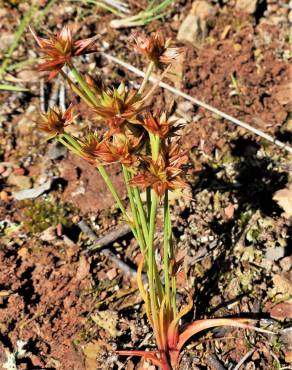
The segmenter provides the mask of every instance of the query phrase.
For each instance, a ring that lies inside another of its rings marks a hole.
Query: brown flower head
[[[101,144],[97,156],[97,158],[101,160],[103,163],[107,164],[111,163],[118,162],[128,167],[135,165],[137,165],[138,159],[135,153],[135,148],[132,142],[128,138],[123,135],[114,136],[112,141],[108,140],[104,140]]]
[[[177,130],[181,128],[181,125],[176,125],[175,127],[176,120],[172,119],[172,120],[168,119],[166,113],[164,112],[160,114],[153,115],[152,113],[148,112],[146,112],[144,116],[143,122],[142,124],[145,129],[149,132],[153,134],[157,135],[162,139],[164,139],[168,137],[174,136]]]
[[[136,91],[127,89],[124,83],[121,83],[117,89],[107,89],[102,91],[98,98],[98,102],[93,110],[101,117],[107,120],[109,124],[110,128],[113,132],[117,132],[122,131],[122,126],[125,121],[132,123],[137,123],[136,115],[143,109],[144,101]]]
[[[170,47],[171,39],[166,39],[160,31],[157,31],[154,35],[148,36],[142,34],[136,33],[132,34],[133,45],[136,50],[141,54],[147,57],[149,60],[154,62],[156,66],[160,66],[163,64],[168,64],[172,63],[177,60],[182,51],[181,48],[175,47]]]
[[[129,183],[133,186],[138,186],[145,190],[149,185],[156,192],[158,196],[162,197],[166,190],[173,190],[187,187],[187,184],[182,180],[181,176],[183,172],[183,166],[188,162],[188,157],[186,153],[181,151],[177,145],[166,149],[164,154],[160,153],[156,161],[146,158],[146,169],[136,175]]]
[[[38,70],[43,71],[51,71],[48,78],[49,80],[53,78],[60,72],[62,68],[66,63],[70,63],[72,57],[92,52],[93,50],[90,49],[96,40],[96,36],[91,38],[75,41],[73,39],[73,35],[71,30],[68,26],[64,26],[62,30],[55,36],[51,36],[48,38],[42,38],[37,36],[35,32],[31,27],[30,30],[40,49],[45,55],[44,59],[47,60],[38,66]]]
[[[40,121],[38,123],[38,127],[45,132],[49,134],[53,137],[60,134],[63,134],[65,127],[69,125],[73,121],[76,116],[73,115],[73,108],[75,107],[71,103],[67,110],[63,114],[58,107],[49,108],[48,113],[44,114],[41,114]]]
[[[81,147],[81,155],[86,159],[93,162],[97,160],[104,164],[108,164],[118,162],[126,166],[130,166],[137,162],[137,157],[134,153],[136,148],[133,144],[137,144],[137,139],[133,142],[128,138],[123,135],[116,135],[111,139],[106,137],[104,138],[100,138],[97,133],[89,133],[82,139],[80,143]]]
[[[88,160],[95,160],[97,157],[102,143],[102,139],[100,138],[96,132],[89,132],[80,142],[81,151],[80,152],[83,157]]]

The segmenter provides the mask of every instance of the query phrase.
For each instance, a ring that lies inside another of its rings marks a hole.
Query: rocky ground
[[[150,348],[154,343],[135,281],[114,262],[113,254],[135,270],[140,258],[137,244],[122,223],[121,216],[100,177],[90,165],[68,153],[54,141],[49,142],[36,127],[38,112],[52,104],[68,105],[74,97],[59,78],[47,83],[46,76],[35,71],[37,52],[31,34],[25,32],[13,54],[2,83],[18,85],[28,90],[20,92],[0,91],[0,369],[54,369],[68,370],[123,369],[154,369],[152,365],[134,358],[120,358],[113,351],[118,348]],[[282,149],[213,114],[161,89],[155,93],[154,106],[168,106],[174,116],[186,119],[184,144],[190,153],[188,178],[192,191],[191,198],[172,199],[172,216],[177,248],[177,261],[182,262],[178,274],[178,289],[183,302],[185,288],[192,293],[195,309],[184,319],[186,323],[198,318],[242,315],[265,320],[262,324],[278,334],[273,336],[224,328],[206,333],[190,342],[182,354],[180,369],[239,369],[237,364],[242,361],[241,369],[288,369],[292,362],[291,330],[288,323],[292,316],[291,259],[290,255],[292,200],[291,157]],[[289,112],[291,107],[291,42],[289,34],[289,19],[292,11],[287,1],[257,0],[233,1],[200,1],[176,0],[168,7],[164,17],[137,29],[150,33],[159,28],[186,49],[174,78],[169,74],[167,81],[183,91],[291,145],[292,120]],[[84,2],[53,2],[48,9],[43,1],[38,4],[31,22],[40,32],[54,31],[63,24],[74,24],[80,38],[99,35],[97,52],[79,59],[79,67],[116,85],[122,78],[135,87],[140,80],[135,75],[101,57],[100,50],[143,69],[143,61],[129,52],[128,36],[132,33],[130,28],[115,29],[110,26],[116,15]],[[4,60],[5,52],[11,44],[21,17],[26,13],[31,1],[3,1],[0,9],[1,37],[0,57]],[[81,129],[94,125],[91,114],[79,103]],[[112,165],[109,172],[123,197],[125,192],[118,168]],[[137,2],[128,0],[129,8],[134,15],[147,6],[147,1]],[[96,236],[105,249],[92,249],[92,234]],[[157,234],[157,245],[162,237]]]

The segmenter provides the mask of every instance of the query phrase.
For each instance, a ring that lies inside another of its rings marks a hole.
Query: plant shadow
[[[223,222],[214,218],[210,224],[210,228],[219,238],[223,246],[220,250],[215,260],[213,260],[211,268],[204,272],[204,276],[197,281],[204,288],[196,294],[195,302],[196,304],[196,315],[198,318],[204,316],[210,300],[213,296],[220,293],[218,281],[219,283],[220,276],[229,272],[233,258],[232,251],[245,231],[243,226],[238,231],[236,225],[241,218],[243,213],[247,211],[253,214],[259,211],[262,216],[276,217],[280,216],[283,211],[273,199],[273,196],[276,191],[284,188],[288,181],[288,173],[283,171],[278,170],[278,164],[268,157],[258,157],[257,153],[259,146],[257,143],[249,139],[240,138],[232,143],[232,147],[231,154],[235,161],[234,168],[235,177],[233,181],[228,181],[217,176],[218,172],[223,168],[213,168],[208,165],[203,169],[199,175],[199,180],[194,190],[196,192],[206,189],[213,191],[225,193],[229,191],[237,199],[238,207],[232,219],[227,221]]]

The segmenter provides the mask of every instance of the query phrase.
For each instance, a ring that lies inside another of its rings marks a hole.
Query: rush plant
[[[188,153],[181,149],[179,132],[181,128],[177,121],[169,118],[166,111],[153,112],[149,107],[154,88],[147,88],[148,79],[155,68],[163,74],[181,53],[180,49],[171,45],[171,40],[166,40],[160,31],[149,37],[141,34],[135,34],[130,38],[135,50],[148,59],[148,65],[144,79],[138,91],[131,89],[123,82],[116,88],[107,86],[100,79],[94,80],[91,76],[81,74],[72,62],[74,57],[93,51],[95,38],[75,41],[71,29],[66,27],[55,36],[40,39],[32,29],[33,35],[45,59],[39,66],[40,71],[48,70],[50,80],[60,73],[71,88],[88,106],[95,113],[97,118],[107,126],[102,135],[94,131],[88,131],[85,135],[75,136],[68,132],[68,127],[75,119],[72,103],[64,113],[54,107],[50,108],[47,114],[42,114],[39,121],[39,127],[51,138],[53,137],[74,153],[95,166],[104,180],[125,220],[130,226],[133,234],[139,245],[142,257],[137,272],[138,287],[145,304],[145,311],[155,337],[157,349],[153,351],[123,350],[116,351],[120,355],[142,356],[164,370],[177,369],[180,352],[187,341],[194,335],[206,329],[221,326],[230,326],[268,332],[252,326],[250,320],[225,318],[198,320],[190,324],[182,331],[180,327],[180,319],[192,309],[192,297],[188,296],[188,304],[179,310],[177,302],[176,277],[177,266],[170,214],[169,192],[178,189],[183,189],[188,186],[185,180],[185,167],[188,161]],[[128,195],[129,211],[121,198],[107,173],[106,166],[112,163],[120,163]],[[153,243],[157,229],[157,209],[163,205],[163,244],[161,249]],[[155,257],[156,249],[162,250],[162,267],[157,263]],[[143,268],[146,272],[147,282],[142,279]],[[142,201],[144,191],[146,202]]]

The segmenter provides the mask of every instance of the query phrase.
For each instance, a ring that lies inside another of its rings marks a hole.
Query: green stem
[[[166,304],[168,309],[170,308],[171,301],[170,292],[170,284],[169,267],[170,259],[171,237],[170,218],[170,213],[168,197],[168,192],[166,189],[164,199],[164,238],[163,259],[164,274],[165,286]]]
[[[176,280],[175,276],[172,276],[171,281],[172,288],[171,290],[172,302],[171,300],[172,306],[173,316],[173,320],[175,318],[177,314],[176,299]]]
[[[62,135],[65,140],[74,148],[80,153],[81,147],[77,140],[73,137],[67,133],[63,133],[63,135]]]
[[[147,217],[149,220],[151,208],[151,189],[152,188],[148,187],[146,189],[146,197],[147,211],[147,215],[148,215]]]
[[[85,95],[69,77],[65,72],[61,70],[61,74],[64,79],[68,82],[70,88],[82,99],[91,107],[93,107],[96,105]]]
[[[134,195],[138,208],[138,212],[140,219],[144,236],[144,238],[148,247],[149,248],[153,248],[153,241],[151,245],[151,242],[149,238],[149,231],[147,219],[139,191],[137,187],[135,187],[134,190]],[[157,286],[160,302],[162,301],[163,293],[162,283],[160,279],[158,270],[157,265],[155,262],[154,267],[154,273],[155,279],[157,283]],[[150,209],[149,213],[149,217],[150,219],[150,215],[151,209]],[[151,208],[151,199],[150,201],[150,208]],[[151,198],[151,194],[150,192],[150,196]]]
[[[149,134],[151,149],[152,160],[155,161],[157,160],[159,154],[160,140],[159,136],[151,133],[149,133]]]
[[[75,147],[71,147],[73,146],[65,140],[64,139],[62,136],[58,136],[60,137],[57,137],[57,140],[62,144],[69,150],[73,152],[78,155],[80,155],[80,153]]]
[[[108,174],[103,165],[98,165],[97,167],[99,172],[106,184],[114,198],[123,215],[126,219],[126,220],[129,224],[134,235],[138,240],[137,235],[137,234],[134,228],[133,227],[132,222],[128,214],[127,213],[122,201],[115,188]]]
[[[70,69],[70,71],[81,87],[86,94],[89,99],[92,103],[94,105],[96,105],[96,97],[92,90],[91,90],[82,76],[75,67],[71,61],[69,64],[68,62],[68,66]]]
[[[142,94],[142,93],[144,90],[146,86],[146,85],[148,82],[155,65],[153,61],[151,61],[148,66],[143,80],[138,92],[138,94]]]
[[[128,170],[127,169],[124,165],[122,165],[123,173],[126,186],[130,203],[131,208],[133,216],[135,227],[137,234],[138,238],[137,240],[140,246],[142,255],[144,256],[145,254],[146,246],[143,234],[141,230],[141,226],[140,225],[134,198],[133,194],[133,190],[129,184],[130,179],[130,175]],[[148,239],[148,234],[147,237]]]
[[[145,212],[141,198],[139,190],[137,187],[134,187],[133,192],[138,209],[139,215],[141,222],[143,232],[146,242],[147,243],[148,243],[149,237],[149,231],[146,217]]]
[[[151,193],[151,197],[152,201],[151,208],[149,224],[149,229],[148,252],[148,276],[149,284],[150,300],[153,322],[158,322],[158,317],[157,298],[155,286],[155,270],[154,265],[156,264],[154,252],[154,236],[156,221],[156,217],[158,198],[156,193],[152,189]]]

